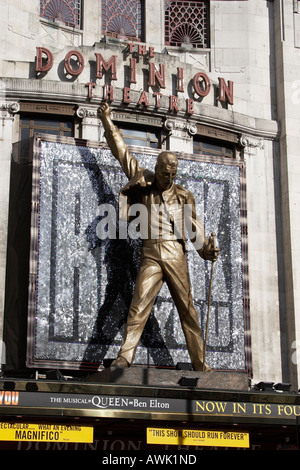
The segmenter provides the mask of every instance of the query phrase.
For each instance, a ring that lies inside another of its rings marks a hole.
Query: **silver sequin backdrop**
[[[103,221],[103,204],[117,213],[119,191],[127,182],[118,162],[113,158],[109,149],[79,141],[38,136],[35,142],[33,178],[30,269],[27,365],[31,367],[52,367],[93,370],[101,366],[106,359],[114,358],[120,347],[139,262],[140,239],[103,238],[99,236],[99,222]],[[215,264],[207,344],[207,361],[213,369],[249,371],[249,344],[247,270],[245,238],[245,203],[244,165],[233,160],[207,159],[189,155],[180,156],[177,182],[191,191],[195,196],[197,211],[204,223],[206,234],[216,232],[221,254]],[[178,315],[166,285],[164,285],[157,298],[138,348],[134,364],[152,365],[164,367],[176,366],[176,362],[190,362]],[[205,333],[210,273],[210,262],[204,262],[189,244],[188,259],[192,289],[200,324]],[[154,170],[157,153],[131,149],[142,166]]]

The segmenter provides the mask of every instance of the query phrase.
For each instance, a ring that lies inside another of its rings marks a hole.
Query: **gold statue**
[[[125,337],[117,358],[113,362],[110,368],[123,367],[128,367],[132,364],[139,341],[153,305],[154,301],[164,282],[167,284],[178,311],[192,364],[195,370],[210,370],[209,366],[203,363],[203,337],[198,321],[198,316],[193,303],[187,263],[185,231],[182,224],[185,220],[190,238],[195,241],[196,250],[202,258],[213,262],[217,259],[219,251],[211,237],[207,241],[202,224],[199,220],[195,211],[195,201],[192,194],[181,186],[174,183],[177,172],[178,161],[175,153],[168,151],[163,151],[158,156],[154,173],[140,166],[138,161],[130,153],[119,131],[112,121],[109,104],[105,103],[99,107],[98,113],[104,127],[106,140],[114,156],[120,163],[123,170],[129,181],[127,185],[122,189],[121,194],[128,202],[127,209],[133,204],[140,204],[147,209],[148,219],[148,236],[143,237],[141,262],[133,296],[127,320]],[[159,217],[154,216],[156,207],[164,209]],[[185,208],[188,216],[182,214]],[[150,236],[155,231],[155,237]]]

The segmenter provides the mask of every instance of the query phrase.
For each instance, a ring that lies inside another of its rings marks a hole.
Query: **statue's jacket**
[[[119,161],[122,168],[129,181],[121,190],[119,204],[120,218],[130,221],[130,209],[136,204],[141,204],[148,209],[148,213],[154,200],[153,195],[154,193],[155,173],[145,168],[141,167],[137,159],[131,154],[120,133],[117,127],[110,120],[104,124],[105,130],[105,138],[115,158]],[[193,194],[182,186],[177,184],[173,184],[171,195],[168,201],[170,219],[174,229],[174,237],[181,241],[185,250],[187,241],[186,234],[187,233],[196,250],[202,258],[206,259],[203,250],[204,246],[207,242],[203,226],[201,221],[195,210],[195,200]]]

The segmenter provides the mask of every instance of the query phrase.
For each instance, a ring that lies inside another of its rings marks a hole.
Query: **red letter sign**
[[[95,53],[96,59],[96,78],[102,78],[103,75],[102,70],[102,66],[106,72],[107,71],[111,68],[111,79],[113,80],[117,80],[117,75],[116,71],[117,69],[116,64],[116,60],[117,56],[114,55],[106,62],[103,57],[100,53]]]
[[[232,81],[228,81],[228,87],[225,83],[225,81],[224,79],[219,77],[219,97],[220,101],[225,102],[227,98],[229,104],[233,105],[233,83]]]
[[[210,91],[211,84],[209,79],[207,75],[205,73],[199,72],[194,77],[194,86],[196,93],[200,96],[204,97],[208,95]],[[203,88],[200,84],[200,82],[201,78],[205,86]]]
[[[67,71],[70,75],[76,76],[80,75],[84,68],[84,59],[81,53],[75,50],[68,52],[66,56],[65,57],[65,67]],[[78,61],[78,68],[74,70],[71,65],[70,61],[72,56],[76,57]]]
[[[46,72],[50,70],[52,68],[53,64],[53,55],[47,48],[41,47],[37,47],[36,49],[37,53],[36,58],[36,72]],[[45,54],[47,58],[47,61],[45,65],[43,65],[43,54]]]

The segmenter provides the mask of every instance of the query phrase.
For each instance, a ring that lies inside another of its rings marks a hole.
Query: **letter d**
[[[43,47],[37,47],[36,49],[37,53],[36,58],[36,72],[47,72],[52,68],[53,64],[53,55],[47,48]],[[45,54],[47,59],[46,63],[43,66],[43,54]]]

